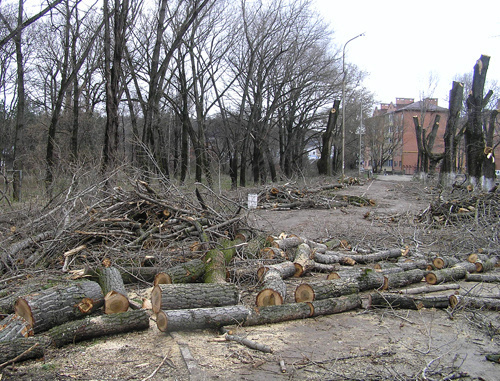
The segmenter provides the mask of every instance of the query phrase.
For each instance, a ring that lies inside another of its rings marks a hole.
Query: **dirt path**
[[[446,311],[430,309],[415,311],[383,309],[377,310],[362,309],[348,313],[264,326],[235,328],[237,334],[270,346],[274,352],[269,354],[254,351],[233,342],[220,341],[216,331],[179,332],[173,335],[166,335],[158,331],[153,321],[148,331],[117,336],[68,346],[60,350],[49,349],[44,361],[33,361],[3,370],[1,380],[239,380],[387,380],[438,379],[453,375],[469,375],[469,380],[498,380],[500,365],[485,360],[485,353],[500,351],[499,331],[500,319],[499,314],[480,311],[456,311],[453,321]],[[389,177],[359,186],[355,186],[342,190],[339,194],[361,195],[377,201],[374,207],[343,207],[329,210],[253,211],[248,220],[255,226],[269,233],[278,234],[283,231],[316,240],[334,237],[346,239],[354,246],[381,248],[408,245],[414,250],[418,241],[421,247],[430,248],[424,239],[429,236],[422,234],[416,237],[411,222],[416,214],[428,205],[431,195],[411,182]],[[187,348],[193,357],[192,369],[189,373],[180,351]],[[462,282],[463,289],[486,287]],[[286,302],[290,302],[295,284],[290,284]],[[500,295],[498,286],[490,286],[489,293]],[[286,366],[286,372],[282,373],[279,364],[281,359]],[[367,295],[363,294],[365,307]]]

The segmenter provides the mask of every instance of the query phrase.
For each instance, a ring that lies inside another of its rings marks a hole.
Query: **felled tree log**
[[[349,254],[347,255],[358,263],[362,264],[371,263],[377,262],[393,258],[397,258],[402,256],[405,251],[406,250],[397,248],[395,249],[391,249],[369,254]]]
[[[285,251],[279,248],[273,247],[265,247],[260,250],[260,257],[263,259],[275,259],[280,258],[285,259],[289,258]]]
[[[256,305],[259,307],[274,305],[278,305],[283,304],[284,300],[286,296],[286,285],[279,271],[274,269],[269,269],[263,276],[262,283],[262,287],[256,297]]]
[[[257,271],[257,276],[260,282],[266,273],[270,270],[277,270],[280,275],[282,279],[290,278],[294,275],[296,270],[293,262],[289,261],[285,261],[280,263],[272,265],[264,266],[260,267]]]
[[[208,251],[205,255],[203,260],[205,261],[204,283],[222,283],[226,282],[228,272],[226,267],[232,259],[236,251],[236,246],[243,242],[239,239],[232,240],[224,239],[218,242],[218,247]]]
[[[406,309],[436,308],[447,308],[449,304],[448,296],[423,296],[403,295],[383,293],[373,293],[369,295],[369,308],[380,307],[388,307]]]
[[[467,261],[463,261],[458,263],[454,266],[457,266],[465,268],[468,273],[475,273],[476,271],[476,267],[475,263],[472,263]]]
[[[190,261],[174,266],[166,270],[159,272],[155,278],[154,276],[154,281],[155,285],[159,284],[180,283],[191,283],[201,279],[205,271],[206,263],[199,259],[195,259]]]
[[[296,288],[295,293],[295,300],[297,303],[304,302],[311,302],[315,300],[319,300],[351,294],[359,292],[359,283],[347,280],[321,280],[312,282],[303,283]]]
[[[386,275],[388,282],[388,289],[394,288],[398,288],[407,286],[411,284],[418,283],[423,280],[424,276],[424,270],[417,269],[410,270],[396,273],[388,274]]]
[[[259,343],[252,340],[235,335],[226,334],[225,336],[225,340],[228,341],[234,341],[246,346],[249,348],[253,349],[258,350],[265,353],[272,353],[272,349],[268,346],[264,344]]]
[[[244,322],[250,312],[247,307],[240,305],[230,306],[206,308],[187,309],[177,310],[160,310],[156,317],[158,329],[163,332],[170,332],[174,331],[198,329],[215,328],[219,328],[225,325],[240,324]]]
[[[476,270],[479,273],[490,271],[494,269],[498,261],[497,257],[492,257],[485,260],[479,260],[475,262]]]
[[[500,283],[500,274],[472,274],[468,273],[466,277],[465,281],[480,282],[485,282],[489,283],[489,282],[493,283],[498,282]]]
[[[330,273],[339,269],[339,264],[326,264],[315,262],[314,261],[313,266],[311,269],[312,272],[323,272]]]
[[[43,357],[45,354],[45,350],[50,344],[50,339],[40,335],[39,337],[19,338],[9,341],[0,342],[0,368],[14,362],[19,362],[31,359],[35,359]]]
[[[99,278],[99,283],[105,296],[104,301],[104,312],[107,314],[113,314],[127,311],[129,307],[128,295],[123,282],[122,277],[118,269],[114,267],[104,267],[97,270]]]
[[[268,324],[301,319],[317,316],[344,312],[361,307],[361,300],[358,294],[351,294],[353,295],[344,296],[336,298],[332,298],[304,303],[292,303],[263,307],[252,311],[243,324],[245,326],[250,326]]]
[[[375,264],[374,267],[377,270],[381,270],[382,273],[386,274],[396,272],[412,270],[416,269],[420,269],[424,270],[427,266],[427,262],[424,258],[419,260],[413,260],[402,262],[395,263],[391,263],[383,262]]]
[[[238,304],[239,299],[239,292],[236,286],[230,283],[195,283],[191,284],[161,284],[154,287],[151,293],[151,299],[152,309],[154,313],[158,313],[162,309],[166,310],[185,309],[209,307],[215,307]]]
[[[447,269],[438,270],[429,272],[425,275],[425,279],[428,283],[433,285],[447,282],[454,281],[465,278],[467,272],[465,268],[459,266],[455,266]]]
[[[495,298],[477,297],[475,296],[473,297],[457,295],[451,295],[449,298],[449,303],[452,308],[456,308],[459,306],[469,307],[479,309],[485,309],[497,311],[500,311],[500,300]]]
[[[412,288],[398,291],[397,293],[402,294],[414,294],[429,293],[442,291],[460,289],[460,285],[456,284],[443,284],[439,285],[430,285]]]
[[[294,276],[297,277],[303,276],[305,274],[314,266],[314,262],[311,258],[311,248],[307,244],[301,243],[297,248],[295,258],[293,262],[296,270]]]
[[[99,337],[116,334],[140,330],[144,330],[149,328],[149,313],[145,310],[133,310],[133,311],[93,317],[87,317],[81,320],[72,321],[52,328],[47,333],[56,347],[61,347],[68,344]]]
[[[478,260],[482,260],[485,261],[489,259],[489,257],[487,254],[473,253],[467,257],[467,261],[471,263],[474,263],[478,261]]]
[[[433,266],[437,269],[449,268],[455,265],[459,262],[459,260],[453,257],[449,256],[445,257],[439,256],[434,258],[432,262]]]
[[[0,341],[7,341],[12,340],[16,338],[28,337],[33,335],[33,331],[31,327],[27,321],[23,318],[15,314],[12,314],[0,321]]]
[[[343,254],[344,253],[331,251],[327,251],[324,253],[314,252],[313,259],[317,262],[325,264],[331,264],[338,263],[342,265],[349,266],[354,266],[356,263],[356,261],[350,257]]]
[[[14,307],[16,314],[22,317],[30,324],[35,334],[44,331],[68,321],[77,319],[91,313],[103,305],[104,301],[102,290],[98,283],[90,281],[84,281],[67,285],[62,285],[53,287],[18,299]]]
[[[291,236],[281,239],[274,240],[274,238],[271,242],[271,247],[276,247],[284,251],[286,251],[297,247],[305,241],[301,238],[297,236]]]

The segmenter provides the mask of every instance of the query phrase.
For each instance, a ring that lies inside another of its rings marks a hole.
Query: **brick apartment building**
[[[448,109],[438,106],[438,100],[435,98],[429,98],[422,101],[415,102],[413,98],[396,98],[396,103],[382,104],[374,110],[373,119],[378,118],[383,125],[388,127],[388,131],[396,127],[400,132],[400,136],[401,142],[393,153],[392,158],[384,163],[381,169],[389,173],[408,174],[414,174],[417,168],[418,152],[416,136],[413,117],[418,116],[421,124],[425,129],[430,130],[434,121],[436,114],[440,115],[440,120],[439,127],[433,150],[436,153],[444,152],[444,142],[443,138],[446,126],[448,114]],[[369,170],[373,169],[371,160],[367,159],[364,163],[365,170]],[[366,146],[364,158],[370,158],[369,147]]]

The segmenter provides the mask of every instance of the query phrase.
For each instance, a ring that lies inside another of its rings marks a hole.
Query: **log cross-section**
[[[303,283],[296,288],[295,293],[295,302],[311,302],[315,300],[319,300],[357,293],[359,292],[359,283],[348,280],[321,280],[313,282]]]

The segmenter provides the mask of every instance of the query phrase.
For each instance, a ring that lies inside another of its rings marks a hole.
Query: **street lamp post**
[[[346,109],[345,100],[345,81],[346,77],[345,64],[345,52],[347,44],[357,38],[366,35],[362,33],[352,38],[345,43],[343,47],[342,64],[342,71],[343,75],[342,84],[342,182],[345,177],[345,107]]]

